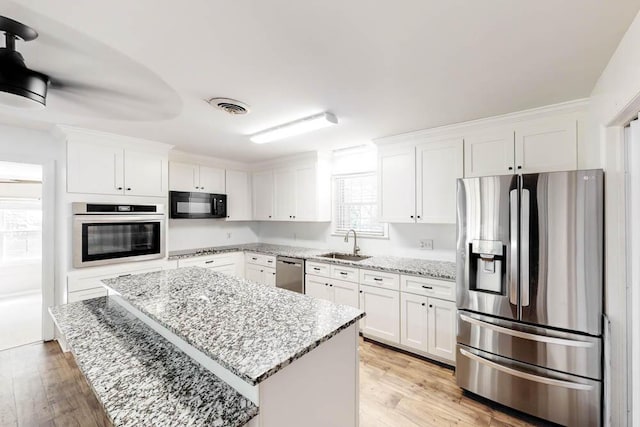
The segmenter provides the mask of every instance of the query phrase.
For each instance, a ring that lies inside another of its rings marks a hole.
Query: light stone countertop
[[[451,281],[456,281],[456,262],[387,256],[374,256],[361,261],[350,261],[319,257],[321,255],[332,251],[327,249],[317,249],[260,243],[244,244],[188,250],[169,252],[169,260],[182,259],[228,252],[246,251],[276,256],[283,256],[320,262],[329,263],[396,273],[422,276]]]
[[[250,384],[254,385],[259,383],[364,317],[364,311],[348,306],[341,305],[282,289],[269,287],[239,278],[225,275],[201,267],[186,267],[177,269],[104,280],[105,285],[118,293],[131,305],[163,326],[194,347]]]
[[[107,297],[101,297],[60,306],[52,307],[50,311],[73,353],[80,369],[86,377],[115,427],[161,426],[221,426],[235,427],[244,425],[258,413],[258,408],[219,378],[186,355],[114,301]]]

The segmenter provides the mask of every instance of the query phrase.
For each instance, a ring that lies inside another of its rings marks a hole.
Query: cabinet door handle
[[[208,260],[210,261],[205,261],[205,264],[209,264],[214,263],[214,260]]]
[[[425,306],[426,304],[425,303],[421,303],[421,306]]]
[[[275,271],[274,273],[273,271],[272,275],[276,275]]]
[[[509,165],[508,170],[513,170],[513,168],[514,167],[510,166]]]
[[[422,288],[427,289],[433,289],[433,287],[431,286],[422,285]]]
[[[381,278],[373,278],[374,281],[379,281],[380,282],[384,280]]]
[[[333,284],[328,285],[331,287],[333,287]]]
[[[264,270],[260,270],[260,272],[264,272]]]
[[[422,216],[417,216],[417,219],[420,219],[421,217]]]
[[[117,190],[123,190],[123,187],[117,187]]]
[[[521,170],[519,169],[522,169],[522,167],[523,166],[519,165],[518,164],[517,169]]]
[[[202,190],[206,189],[204,187],[200,187],[201,191]]]
[[[125,189],[128,191],[129,191],[133,190],[129,187]]]
[[[361,290],[358,292],[362,294],[364,292]]]
[[[433,308],[433,305],[431,304],[429,304],[429,308]]]
[[[258,259],[254,257],[250,258],[255,261]]]
[[[269,214],[268,218],[272,218],[271,214],[270,216]]]
[[[409,217],[413,219],[414,217],[414,215],[412,215]]]

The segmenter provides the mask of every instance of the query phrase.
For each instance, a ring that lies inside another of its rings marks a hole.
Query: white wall
[[[172,251],[247,243],[258,242],[258,223],[254,222],[227,222],[223,220],[211,219],[174,219],[169,221],[168,244],[169,251]]]
[[[387,255],[438,260],[455,261],[455,225],[405,224],[389,224],[389,239],[367,238],[358,238],[358,244],[362,253],[368,255]],[[305,247],[315,247],[342,252],[351,252],[353,248],[353,240],[351,235],[349,238],[349,243],[345,243],[342,236],[331,235],[332,227],[330,223],[297,223],[275,222],[261,222],[259,228],[259,241],[269,243],[282,244]],[[420,239],[434,239],[434,250],[422,250],[418,248]]]
[[[633,405],[627,406],[628,391],[631,387],[627,361],[627,346],[630,342],[627,335],[627,302],[625,250],[625,239],[626,235],[624,216],[626,199],[625,190],[625,161],[622,126],[640,111],[640,29],[640,17],[636,16],[594,88],[590,105],[590,117],[601,149],[602,165],[606,170],[605,207],[606,213],[605,236],[605,297],[606,305],[605,310],[611,322],[611,356],[610,364],[612,373],[609,377],[611,390],[610,403],[610,425],[640,425],[640,379],[636,374],[633,381]],[[631,304],[631,310],[637,312],[640,308],[638,300],[634,299]],[[633,420],[628,417],[627,411],[634,407]],[[634,362],[637,366],[640,362],[640,355],[634,355]],[[634,290],[640,290],[638,283],[633,283]],[[640,340],[637,334],[633,338]]]

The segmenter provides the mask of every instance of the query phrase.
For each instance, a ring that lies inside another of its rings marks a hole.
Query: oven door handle
[[[73,219],[77,222],[84,223],[106,223],[129,222],[156,222],[165,220],[164,216],[151,215],[147,216],[139,215],[135,216],[109,215],[90,215],[86,216],[84,215],[80,216],[76,215],[77,216]]]

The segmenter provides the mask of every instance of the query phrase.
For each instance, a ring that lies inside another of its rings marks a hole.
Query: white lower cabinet
[[[450,361],[455,362],[456,330],[456,304],[453,302],[429,298],[428,305],[428,353],[433,355]]]
[[[441,300],[402,292],[401,297],[401,344],[410,348],[446,361],[455,362],[455,345],[456,339],[455,334],[456,306],[454,302]]]
[[[428,319],[427,308],[428,298],[416,295],[401,293],[401,336],[400,341],[402,345],[424,352],[428,351],[428,344],[427,339],[428,333],[427,329]]]
[[[276,258],[272,256],[250,253],[245,253],[245,279],[253,281],[267,286],[276,287],[276,269],[268,266],[275,265]]]
[[[318,298],[330,301],[338,304],[347,305],[358,308],[359,304],[358,291],[358,284],[356,283],[327,278],[320,277],[307,274],[305,278],[305,294]]]
[[[244,277],[244,256],[243,252],[231,252],[225,253],[183,259],[179,260],[178,265],[181,267],[196,266],[205,268],[228,275],[240,277]]]
[[[361,329],[362,333],[374,337],[379,338],[390,343],[400,343],[400,321],[399,292],[365,285],[360,285],[360,308],[367,313],[361,323]]]

